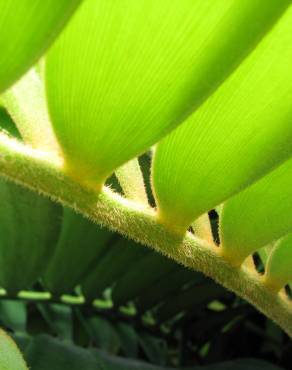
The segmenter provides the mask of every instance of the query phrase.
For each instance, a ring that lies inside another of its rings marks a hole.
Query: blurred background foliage
[[[291,369],[292,357],[292,342],[279,328],[248,304],[201,274],[184,268],[149,249],[99,227],[68,210],[56,205],[55,222],[59,239],[50,246],[50,253],[46,253],[46,263],[39,266],[32,285],[22,287],[29,270],[36,269],[31,262],[38,252],[30,249],[28,243],[21,247],[22,259],[13,251],[2,253],[5,249],[4,236],[1,243],[2,257],[0,262],[3,268],[0,303],[0,325],[14,337],[32,370],[87,369],[129,370],[134,369],[146,370],[171,368],[198,369],[203,365],[206,370]],[[150,187],[150,153],[145,153],[140,159],[150,203],[155,206]],[[14,136],[19,136],[17,130],[5,110],[0,108],[0,119],[2,129]],[[209,214],[214,240],[218,243],[218,215],[214,209]],[[15,233],[22,233],[21,216],[13,211],[9,217],[15,217]],[[260,254],[255,254],[253,258],[259,272],[263,272],[264,266]],[[122,192],[114,176],[107,182],[115,191]],[[0,229],[5,236],[3,223],[8,216],[2,212]],[[3,181],[2,185],[8,191],[15,186]],[[11,275],[17,277],[17,282],[4,278]],[[14,286],[21,286],[21,292],[15,292]],[[21,190],[26,193],[29,200],[32,194],[27,190]],[[26,214],[28,223],[33,214]],[[7,261],[15,270],[7,268]]]

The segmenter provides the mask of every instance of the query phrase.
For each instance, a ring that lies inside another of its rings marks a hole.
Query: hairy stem
[[[1,133],[0,138],[0,173],[9,179],[32,189],[47,196],[54,200],[72,208],[95,222],[100,224],[120,233],[169,257],[189,268],[202,272],[230,290],[234,292],[251,303],[267,316],[276,322],[288,335],[292,338],[292,303],[283,293],[277,294],[268,289],[262,282],[262,278],[255,272],[243,266],[239,268],[233,267],[220,256],[215,247],[189,233],[182,240],[158,223],[155,210],[149,207],[137,204],[124,198],[105,187],[99,194],[93,190],[84,188],[78,183],[64,174],[62,161],[56,162],[56,158],[51,158],[45,153],[31,149]]]

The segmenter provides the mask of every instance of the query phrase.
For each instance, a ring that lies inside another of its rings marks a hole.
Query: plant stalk
[[[53,200],[71,208],[97,223],[120,233],[167,256],[189,268],[202,272],[255,306],[260,311],[279,325],[288,335],[292,338],[292,303],[282,292],[278,294],[268,289],[263,283],[260,275],[244,266],[237,268],[230,265],[223,257],[218,254],[218,248],[188,233],[181,239],[163,226],[158,223],[155,210],[151,208],[126,199],[106,187],[99,193],[91,189],[86,188],[64,174],[62,161],[43,152],[31,148],[4,134],[0,134],[0,174],[13,181],[49,197]]]

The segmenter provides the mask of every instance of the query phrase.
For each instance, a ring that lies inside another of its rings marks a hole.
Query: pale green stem
[[[0,137],[0,173],[10,179],[14,181],[46,195],[52,199],[72,208],[94,221],[152,248],[188,267],[202,272],[230,290],[234,292],[251,303],[267,316],[276,322],[286,333],[292,337],[292,302],[282,293],[276,294],[263,285],[262,279],[255,271],[251,271],[244,266],[236,268],[227,263],[217,252],[216,248],[189,233],[181,240],[157,222],[155,210],[138,204],[122,197],[105,187],[100,194],[85,188],[73,180],[64,175],[62,171],[62,162],[54,163],[49,156],[39,151],[30,149],[3,134]]]
[[[196,236],[207,241],[211,244],[213,243],[213,239],[210,221],[208,214],[209,213],[206,213],[202,215],[192,223],[192,227]]]
[[[10,88],[1,96],[2,102],[15,123],[24,141],[34,148],[52,152],[53,153],[60,153],[60,149],[54,134],[47,110],[43,84],[39,75],[34,68],[28,72],[15,84]]]
[[[121,186],[126,197],[127,198],[141,204],[148,205],[148,201],[144,183],[143,175],[137,158],[134,158],[120,167],[114,172]]]

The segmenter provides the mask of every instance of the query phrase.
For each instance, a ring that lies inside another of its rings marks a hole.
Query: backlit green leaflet
[[[289,235],[279,240],[275,245],[271,252],[267,262],[265,276],[265,283],[270,287],[276,291],[278,291],[291,281],[292,283],[292,236],[290,233]]]
[[[185,122],[157,145],[153,161],[153,186],[158,206],[158,217],[161,222],[182,235],[191,223],[200,215],[216,206],[260,177],[292,155],[292,129],[291,125],[292,113],[292,82],[291,75],[292,45],[290,36],[292,32],[292,5],[258,46],[220,88]]]
[[[264,34],[269,30],[289,5],[290,1],[270,2],[263,7],[263,0],[173,0],[169,2],[153,0],[98,0],[85,0],[73,19],[46,56],[45,77],[49,111],[56,134],[64,152],[66,171],[81,182],[96,189],[100,189],[106,178],[118,167],[146,149],[177,125],[209,95],[256,45]]]
[[[220,235],[222,244],[221,249],[224,256],[235,265],[240,265],[247,256],[258,249],[265,246],[287,234],[292,231],[292,160],[290,159],[275,170],[225,203],[221,214],[220,227]]]
[[[1,51],[0,58],[0,93],[8,87],[16,80],[36,61],[52,42],[68,20],[80,2],[80,0],[43,0],[39,1],[23,0],[19,1],[11,0],[0,0],[0,47]]]

